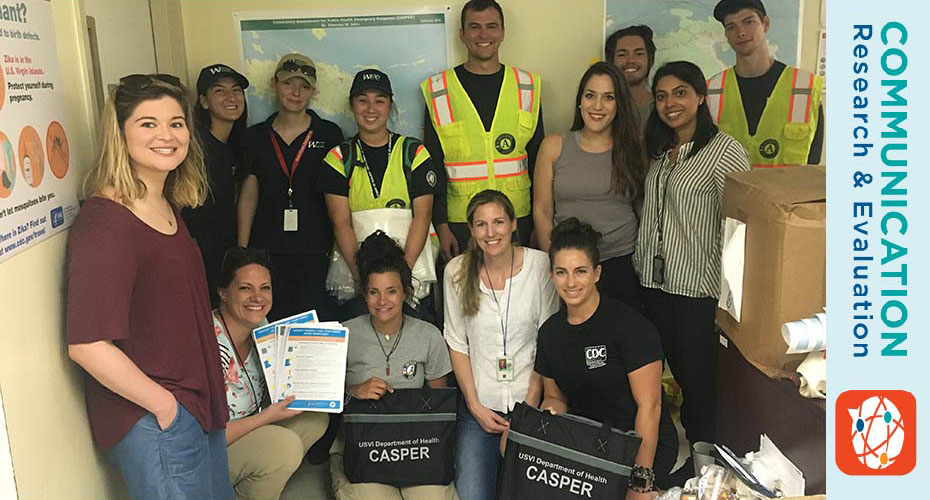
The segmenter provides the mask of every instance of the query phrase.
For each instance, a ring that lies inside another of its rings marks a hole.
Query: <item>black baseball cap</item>
[[[714,18],[720,22],[723,23],[726,16],[746,8],[754,9],[760,11],[763,15],[767,15],[765,8],[760,0],[721,0],[714,9],[713,14]]]
[[[376,69],[366,69],[357,73],[354,78],[350,91],[350,99],[356,96],[367,90],[375,90],[380,91],[389,96],[393,96],[391,84],[388,75]]]
[[[225,64],[214,64],[204,67],[200,73],[197,82],[197,91],[199,95],[206,95],[207,90],[212,86],[220,79],[224,77],[228,77],[234,79],[243,90],[249,87],[249,82],[246,77]]]

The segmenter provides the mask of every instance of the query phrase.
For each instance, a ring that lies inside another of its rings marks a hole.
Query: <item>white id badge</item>
[[[283,230],[286,232],[292,232],[298,230],[298,209],[284,209]]]
[[[509,381],[513,380],[514,373],[513,362],[513,358],[510,356],[502,356],[497,358],[497,381]]]

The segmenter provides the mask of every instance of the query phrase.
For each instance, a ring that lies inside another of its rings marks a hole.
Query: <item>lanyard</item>
[[[657,231],[659,247],[659,255],[664,253],[663,247],[664,240],[663,236],[664,226],[664,220],[666,212],[667,202],[667,194],[670,177],[674,168],[681,160],[680,158],[668,168],[666,173],[667,162],[668,156],[666,155],[666,161],[661,165],[656,178],[656,197]],[[663,187],[661,197],[659,193],[659,187],[661,183]],[[660,182],[663,178],[664,173],[664,181]]]
[[[306,149],[313,135],[313,131],[309,131],[306,135],[302,143],[300,148],[291,164],[290,171],[288,169],[282,153],[281,148],[273,131],[269,129],[269,133],[279,164],[288,180],[288,207],[293,206],[292,200],[293,190],[293,176]]]
[[[217,311],[225,333],[230,342],[234,358],[240,368],[246,379],[256,407],[261,412],[261,400],[254,386],[245,364],[239,355],[234,341],[231,336],[222,311],[218,309]]]
[[[506,312],[505,316],[499,316],[501,324],[501,328],[503,337],[503,346],[504,356],[507,356],[507,331],[509,327],[509,312],[511,300],[511,294],[513,286],[512,282],[514,265],[515,249],[511,247],[512,253],[510,275],[510,279],[511,283],[509,285]],[[499,310],[501,309],[500,304],[497,299],[496,294],[493,288],[493,283],[490,277],[487,266],[485,264],[485,271],[493,299]]]
[[[371,185],[374,198],[377,199],[380,197],[380,189],[376,184],[373,174],[368,166],[367,159],[364,152],[364,148],[357,134],[353,139],[353,143],[358,149],[359,155],[359,159],[361,162],[361,167],[366,170]],[[394,136],[393,132],[390,132],[387,147],[387,166],[390,165],[392,151],[394,140]],[[387,167],[384,171],[386,176]]]

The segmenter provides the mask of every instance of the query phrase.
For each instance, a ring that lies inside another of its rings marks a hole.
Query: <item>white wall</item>
[[[152,24],[149,1],[145,0],[83,0],[85,14],[95,18],[103,89],[107,91],[108,85],[114,85],[118,83],[119,78],[128,74],[156,72],[156,63]]]

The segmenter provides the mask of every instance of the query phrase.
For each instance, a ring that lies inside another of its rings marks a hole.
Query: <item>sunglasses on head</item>
[[[167,74],[132,74],[120,78],[119,82],[121,86],[126,86],[140,89],[152,84],[155,80],[177,87],[181,87],[181,82],[179,78],[173,75]]]
[[[301,64],[297,61],[293,60],[288,60],[283,62],[281,66],[281,70],[289,72],[298,72],[302,74],[311,78],[316,78],[316,71],[315,67],[305,64]]]

